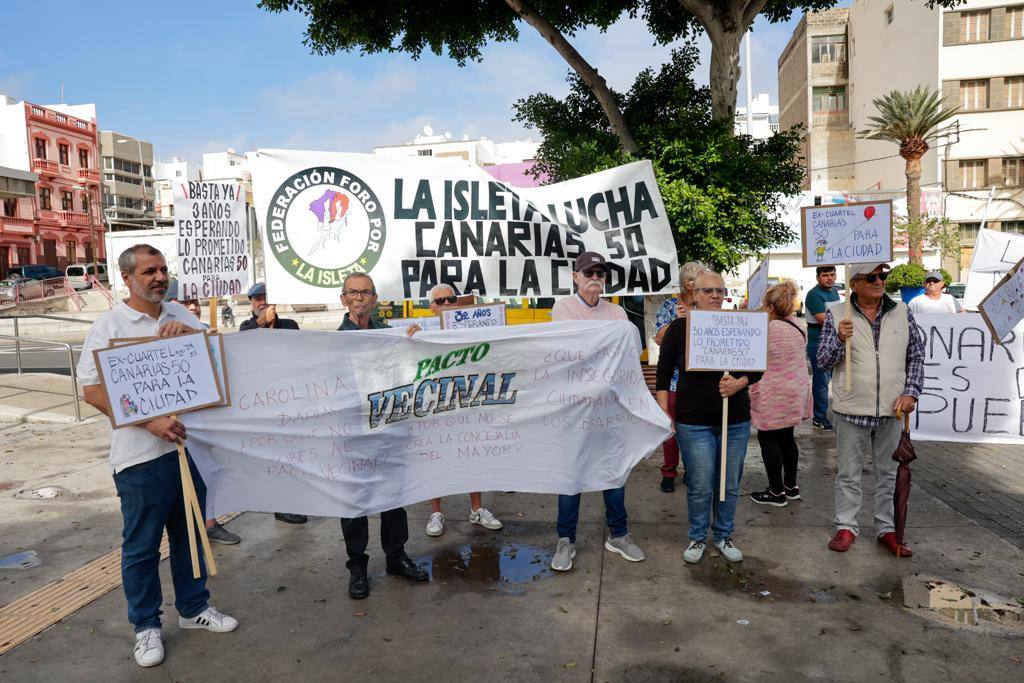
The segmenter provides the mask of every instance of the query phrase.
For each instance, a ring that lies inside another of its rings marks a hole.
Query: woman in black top
[[[732,539],[739,487],[750,431],[750,402],[747,387],[761,379],[762,372],[736,372],[726,376],[721,372],[687,371],[685,359],[687,319],[679,318],[671,323],[664,336],[657,368],[656,394],[659,405],[668,413],[668,392],[673,372],[678,368],[679,375],[676,394],[675,415],[669,415],[675,424],[676,439],[685,464],[685,476],[689,522],[689,543],[683,555],[686,562],[697,563],[702,558],[706,545],[708,526],[712,527],[714,543],[726,559],[734,563],[744,558]],[[719,273],[707,272],[697,279],[694,290],[696,310],[720,309],[727,291]],[[722,400],[729,397],[726,472],[726,501],[719,500],[717,483],[720,477],[720,456],[722,432]]]

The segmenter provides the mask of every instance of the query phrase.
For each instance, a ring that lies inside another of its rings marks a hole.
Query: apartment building
[[[779,131],[779,106],[770,104],[769,93],[760,93],[752,98],[751,108],[751,124],[749,134],[756,139],[767,139]],[[738,106],[735,117],[734,130],[737,135],[747,135],[747,106]]]
[[[100,131],[100,147],[103,160],[103,174],[104,208],[111,231],[132,230],[153,226],[155,217],[155,194],[153,172],[153,152],[152,143],[114,131]]]
[[[178,157],[172,157],[169,161],[163,162],[159,161],[155,162],[154,167],[155,212],[158,218],[164,220],[173,218],[174,203],[173,196],[173,188],[175,184],[202,179],[202,172],[195,164]]]

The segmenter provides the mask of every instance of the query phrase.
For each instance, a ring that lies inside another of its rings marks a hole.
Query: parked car
[[[0,300],[7,301],[39,299],[53,294],[53,287],[44,285],[43,280],[29,279],[14,274],[0,282]]]
[[[952,296],[957,299],[963,299],[965,294],[966,284],[964,283],[952,283],[946,287],[946,292]]]
[[[108,277],[106,265],[101,263],[94,263],[87,266],[87,270],[86,271],[87,275],[95,275],[99,281],[107,285],[108,281]]]
[[[779,284],[784,281],[788,281],[793,283],[797,289],[797,293],[794,300],[794,314],[802,317],[804,304],[800,291],[800,287],[798,282],[792,278],[768,275],[767,286],[770,290],[770,288]]]
[[[722,308],[732,310],[740,308],[745,302],[745,288],[729,287],[728,289],[728,293],[724,299]]]
[[[86,273],[87,264],[74,264],[66,267],[65,274],[69,285],[76,290],[81,290],[90,288],[91,284]]]
[[[52,266],[39,264],[27,264],[23,265],[16,265],[8,267],[8,277],[16,275],[24,279],[41,280],[56,278],[62,278],[66,275]]]

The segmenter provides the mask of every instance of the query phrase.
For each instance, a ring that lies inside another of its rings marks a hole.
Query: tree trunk
[[[907,183],[906,192],[908,219],[908,242],[909,262],[913,264],[922,265],[923,261],[923,236],[920,223],[921,219],[920,208],[920,189],[921,167],[920,157],[906,160],[905,174]]]
[[[630,154],[639,155],[639,149],[626,122],[615,97],[609,88],[605,80],[579,53],[564,37],[560,31],[521,0],[506,0],[506,4],[525,21],[536,29],[555,49],[559,54],[575,71],[592,92],[598,101],[608,120],[612,131],[616,136],[622,149]]]

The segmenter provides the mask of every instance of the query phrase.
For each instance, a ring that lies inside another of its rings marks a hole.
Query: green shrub
[[[920,265],[907,263],[899,265],[893,268],[890,273],[887,280],[885,289],[887,293],[893,293],[903,287],[923,287],[926,271],[924,267]]]

